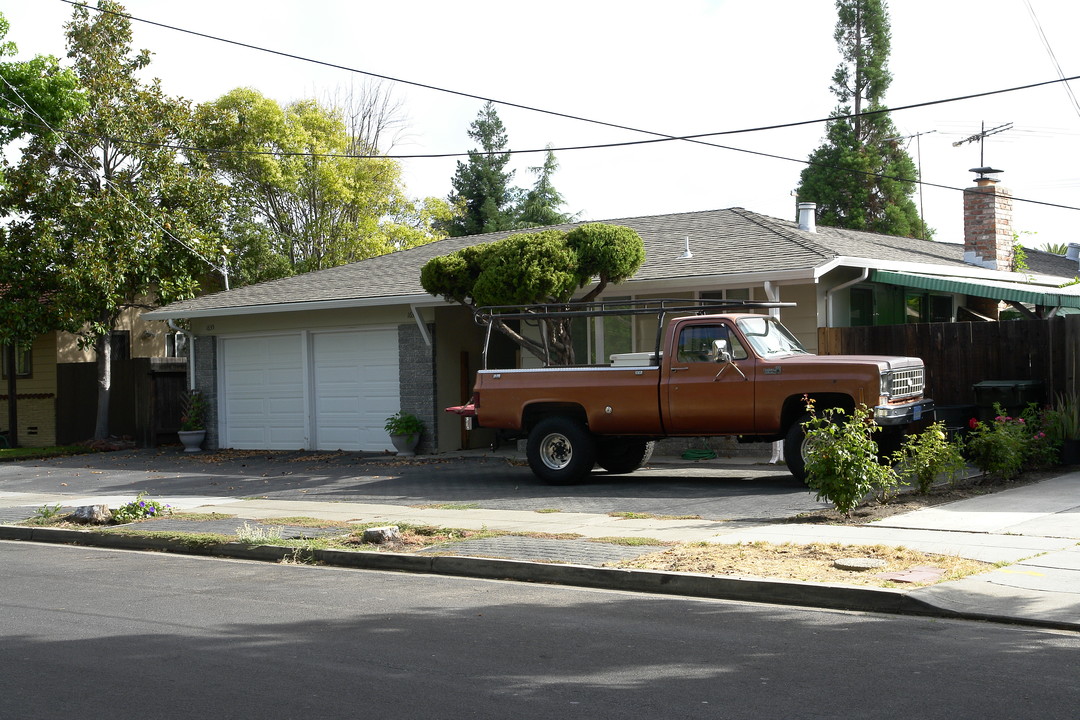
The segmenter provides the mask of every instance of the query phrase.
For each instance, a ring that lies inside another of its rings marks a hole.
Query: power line
[[[838,114],[829,117],[760,126],[750,128],[683,135],[678,136],[565,113],[479,95],[359,69],[251,44],[142,18],[128,14],[90,6],[76,0],[60,0],[67,4],[190,35],[291,59],[387,81],[435,91],[556,117],[654,136],[658,140],[554,148],[554,150],[571,150],[613,147],[669,141],[684,141],[710,145],[704,138],[788,128],[824,123],[833,120],[863,117],[985,97],[1080,79],[1080,75],[1008,88],[857,113]],[[369,156],[354,156],[362,158],[372,157],[392,159],[419,159],[461,157],[469,153]],[[513,153],[530,153],[545,152],[547,148],[508,152]]]
[[[875,115],[997,95],[1080,79],[1080,75],[990,91],[856,113],[839,114],[824,118],[766,125],[741,129],[677,136],[540,108],[362,70],[187,29],[111,10],[93,7],[76,0],[60,0],[67,4],[198,37],[374,78],[562,118],[655,136],[654,139],[614,143],[494,152],[439,153],[408,155],[374,155],[287,153],[264,151],[226,151],[180,146],[171,146],[182,151],[245,153],[263,155],[313,157],[338,157],[358,159],[438,159],[473,155],[522,154],[552,151],[567,151],[621,147],[675,141],[685,141],[726,150],[821,167],[831,167],[811,161],[707,142],[704,138],[788,128]],[[835,168],[871,177],[877,177],[962,192],[962,188],[844,168]],[[1014,202],[1024,202],[1079,211],[1078,207],[1014,197]]]

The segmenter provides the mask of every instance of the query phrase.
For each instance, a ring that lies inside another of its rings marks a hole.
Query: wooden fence
[[[1043,400],[1052,400],[1058,393],[1077,392],[1080,373],[1080,314],[1043,320],[974,323],[937,323],[845,328],[818,328],[819,354],[868,354],[913,356],[923,358],[927,372],[927,396],[933,398],[939,406],[976,405],[975,384],[984,381],[1038,381],[1043,383]]]
[[[168,442],[176,443],[185,385],[186,366],[183,362],[154,360],[146,357],[113,362],[109,420],[111,435],[130,437],[140,446],[146,447]],[[57,442],[61,444],[77,443],[93,437],[97,403],[97,388],[96,363],[61,363],[57,369]]]

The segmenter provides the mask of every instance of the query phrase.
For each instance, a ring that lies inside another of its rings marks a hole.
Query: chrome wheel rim
[[[562,470],[569,465],[573,457],[573,446],[567,437],[560,433],[553,433],[544,437],[540,447],[540,459],[546,467],[552,470]]]

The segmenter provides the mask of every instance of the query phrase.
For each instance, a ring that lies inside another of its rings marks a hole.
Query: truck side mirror
[[[725,339],[717,339],[712,342],[712,357],[715,363],[728,363],[732,362],[732,356],[729,347],[729,342]]]

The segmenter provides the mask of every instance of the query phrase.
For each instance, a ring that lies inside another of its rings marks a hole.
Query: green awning
[[[1003,301],[1024,303],[1038,306],[1080,308],[1080,286],[1071,286],[1064,288],[1026,283],[1015,283],[999,280],[985,280],[953,276],[941,276],[873,270],[870,277],[871,281],[946,293],[954,293]]]

